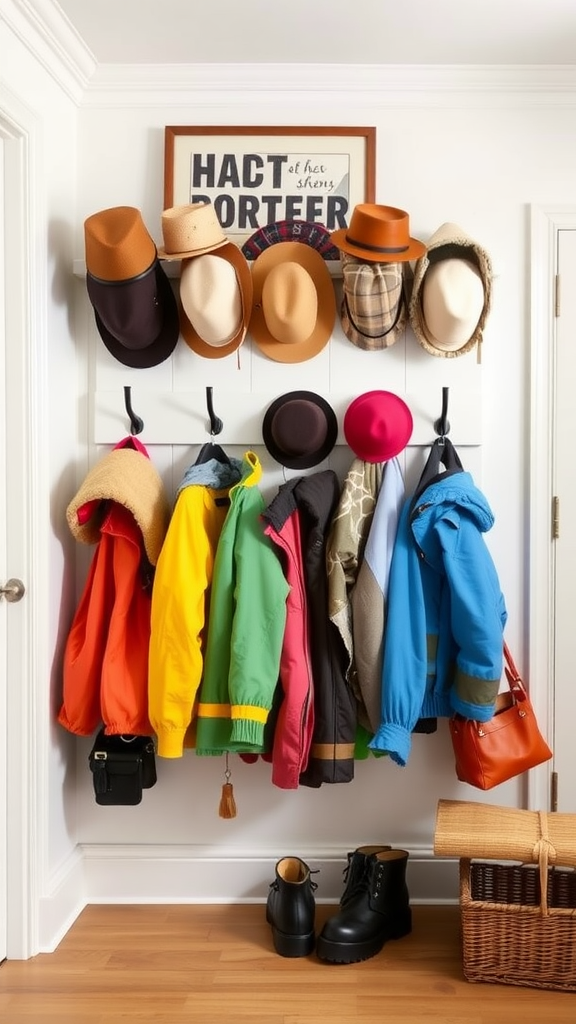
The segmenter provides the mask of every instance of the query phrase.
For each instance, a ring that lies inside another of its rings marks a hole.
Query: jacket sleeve
[[[182,492],[177,502],[156,568],[152,596],[148,694],[150,720],[158,740],[158,755],[165,757],[179,757],[183,756],[184,738],[193,716],[194,703],[200,683],[203,665],[202,637],[205,624],[205,595],[212,576],[213,553],[191,490]]]
[[[63,701],[58,717],[59,723],[67,730],[78,735],[91,735],[101,723],[102,717],[100,698],[101,676],[109,622],[114,602],[114,592],[112,567],[113,551],[110,537],[103,534],[94,553],[85,585],[65,646],[63,668]]]
[[[252,502],[244,519],[241,535],[242,540],[236,548],[236,602],[232,627],[229,690],[232,723],[231,744],[262,746],[264,739],[264,726],[271,708],[279,678],[281,654],[287,615],[286,603],[289,589],[280,561],[270,539],[264,532],[264,523],[261,517],[263,502]]]
[[[416,551],[409,532],[409,503],[405,502],[401,513],[391,562],[385,630],[382,676],[382,708],[380,725],[368,748],[388,753],[393,761],[401,766],[406,766],[411,749],[411,731],[420,715],[426,689],[428,665],[427,660],[426,623],[421,574]]]
[[[483,535],[472,518],[460,511],[454,510],[437,522],[437,530],[442,549],[447,582],[450,594],[451,631],[457,650],[455,675],[450,694],[450,703],[454,711],[477,721],[488,721],[493,715],[503,667],[503,636],[507,613],[496,569]]]

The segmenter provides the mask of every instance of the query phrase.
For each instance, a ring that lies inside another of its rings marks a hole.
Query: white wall
[[[524,92],[449,90],[445,92],[377,89],[346,96],[346,68],[334,87],[307,95],[300,78],[299,91],[276,91],[272,117],[267,96],[242,91],[242,69],[237,69],[236,89],[213,94],[209,72],[203,89],[172,91],[169,102],[144,90],[113,91],[109,81],[89,92],[80,122],[76,258],[83,259],[82,219],[101,208],[124,203],[140,207],[151,234],[160,242],[163,183],[163,127],[168,124],[363,124],[377,126],[377,202],[400,206],[410,212],[412,233],[425,241],[444,220],[456,221],[491,253],[494,266],[493,310],[485,333],[482,367],[477,366],[475,352],[452,362],[426,355],[411,334],[394,348],[376,355],[360,353],[347,343],[338,324],[330,345],[330,355],[287,369],[265,361],[246,343],[240,374],[231,358],[225,367],[194,357],[181,342],[172,359],[154,370],[128,371],[109,357],[92,326],[88,326],[94,363],[88,390],[117,390],[119,418],[122,414],[122,385],[130,382],[141,397],[138,413],[146,420],[146,390],[197,390],[201,404],[204,383],[214,384],[217,410],[219,393],[229,401],[237,378],[242,389],[280,393],[298,386],[340,395],[344,380],[350,397],[376,386],[404,393],[416,386],[429,389],[432,419],[440,414],[441,386],[449,384],[454,397],[460,388],[481,385],[481,448],[462,449],[463,460],[487,495],[496,516],[496,526],[487,538],[500,574],[510,614],[508,638],[522,665],[526,654],[522,630],[527,613],[526,547],[528,383],[528,205],[533,202],[567,202],[572,195],[576,160],[573,100],[560,106]],[[359,763],[353,784],[286,793],[270,786],[268,765],[233,765],[238,811],[236,820],[223,822],[217,813],[223,763],[189,755],[179,762],[159,762],[159,782],[134,812],[96,808],[92,803],[84,749],[78,763],[78,836],[82,843],[93,844],[179,844],[188,851],[208,847],[233,854],[266,850],[270,855],[291,852],[313,858],[328,849],[335,855],[371,839],[430,850],[438,797],[478,798],[455,779],[446,723],[441,721],[437,735],[415,737],[413,754],[405,770],[383,760]],[[200,440],[191,425],[190,446],[155,447],[154,436],[142,435],[172,492]],[[511,783],[490,796],[496,802],[520,804],[526,799],[519,783]],[[260,447],[265,472],[263,490],[272,495],[283,476]],[[408,451],[408,484],[414,484],[423,453]],[[351,454],[339,447],[328,464],[343,472]],[[449,412],[456,444],[459,424]],[[359,90],[356,70],[348,74]]]

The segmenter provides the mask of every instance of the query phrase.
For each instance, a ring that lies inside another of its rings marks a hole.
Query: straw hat
[[[318,354],[329,341],[336,319],[336,305],[332,279],[322,256],[307,244],[301,242],[288,241],[276,243],[261,253],[254,262],[252,269],[253,291],[253,306],[249,329],[257,345],[269,358],[281,362],[291,363],[304,361]]]
[[[489,254],[459,227],[452,223],[444,223],[429,240],[426,253],[416,264],[413,289],[410,305],[410,322],[416,338],[425,350],[436,356],[453,357],[463,355],[481,341],[491,302],[492,269]]]
[[[189,258],[211,252],[228,243],[228,239],[223,232],[214,208],[211,202],[201,202],[192,204],[182,205],[166,209],[162,212],[161,221],[164,245],[157,248],[159,258],[168,261]]]
[[[152,565],[156,565],[168,526],[170,511],[169,503],[161,477],[149,458],[137,449],[119,447],[108,453],[89,471],[78,492],[68,506],[66,516],[70,530],[77,540],[89,544],[97,544],[100,539],[100,530],[105,511],[101,502],[114,501],[126,507],[133,515],[141,531],[147,557]]]
[[[97,328],[104,343],[112,355],[123,364],[137,369],[156,366],[170,356],[178,342],[179,332],[177,303],[169,281],[157,258],[156,247],[144,224],[139,209],[124,206],[105,209],[92,215],[84,222],[87,291],[94,310]]]
[[[200,355],[211,359],[224,357],[238,349],[245,337],[251,315],[253,290],[251,273],[246,259],[239,248],[233,243],[228,243],[215,251],[183,261],[180,279],[180,327],[183,338],[192,350]]]
[[[271,403],[265,414],[262,429],[265,446],[274,459],[283,466],[293,469],[305,469],[319,464],[330,454],[337,440],[338,426],[336,415],[326,400],[319,395],[308,391],[293,391],[281,396]]]
[[[365,462],[375,463],[388,461],[400,453],[407,445],[413,431],[413,418],[410,410],[404,401],[397,395],[391,392],[380,390],[374,390],[359,396],[349,405],[344,417],[343,428],[347,443],[357,457]]]
[[[405,211],[394,207],[369,203],[363,203],[354,207],[349,226],[335,231],[331,235],[332,243],[341,251],[370,262],[401,262],[417,259],[425,252],[426,246],[420,241],[410,236],[409,214]]]

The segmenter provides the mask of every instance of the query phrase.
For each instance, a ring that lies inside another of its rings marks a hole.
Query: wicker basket
[[[470,982],[492,982],[532,987],[576,991],[576,873],[572,870],[548,869],[548,884],[546,888],[546,912],[542,912],[540,896],[539,869],[521,866],[475,862],[463,857],[460,861],[460,900],[462,933],[463,972]],[[556,899],[566,905],[554,906]],[[483,889],[489,898],[483,898]],[[499,899],[507,894],[509,899]]]
[[[552,815],[460,801],[440,801],[434,850],[442,855],[460,855],[460,900],[464,975],[470,982],[488,982],[576,992],[576,858],[576,815]],[[520,864],[474,860],[485,855],[508,861],[519,858]]]

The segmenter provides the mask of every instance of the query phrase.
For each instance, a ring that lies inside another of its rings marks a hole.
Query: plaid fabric
[[[332,244],[330,234],[326,228],[322,225],[311,222],[296,220],[282,220],[265,225],[253,234],[242,246],[242,252],[247,260],[254,260],[263,251],[276,243],[284,241],[299,241],[309,245],[317,251],[326,260],[340,260],[339,250]]]
[[[341,252],[343,279],[343,297],[341,309],[341,321],[344,332],[349,340],[358,347],[365,350],[381,350],[394,344],[405,328],[408,316],[408,292],[413,279],[413,274],[409,263],[380,263],[364,262]]]

